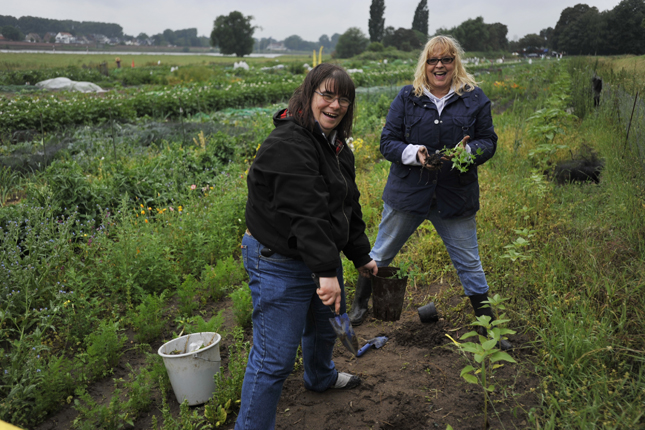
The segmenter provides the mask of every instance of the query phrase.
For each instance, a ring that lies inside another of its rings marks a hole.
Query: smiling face
[[[321,95],[314,93],[311,107],[314,119],[318,122],[325,135],[329,135],[340,123],[347,111],[348,107],[342,107],[337,98],[331,103],[325,101]],[[333,95],[336,97],[339,95],[335,93],[333,82],[326,80],[315,90],[320,93]]]
[[[443,64],[441,61],[434,65],[430,65],[426,64],[426,74],[427,80],[431,87],[430,92],[437,97],[443,97],[450,91],[454,74],[455,64],[454,60],[451,64]],[[426,59],[435,58],[456,57],[448,51],[443,49],[438,45],[431,54]]]

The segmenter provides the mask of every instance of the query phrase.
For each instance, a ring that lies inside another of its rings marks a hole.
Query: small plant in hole
[[[488,428],[488,420],[487,409],[489,401],[489,394],[495,390],[495,386],[488,381],[493,375],[495,370],[503,366],[503,364],[494,364],[503,361],[517,363],[508,353],[496,349],[503,335],[516,333],[516,331],[502,327],[509,321],[503,313],[499,318],[491,322],[490,316],[485,315],[477,317],[476,321],[472,323],[473,326],[482,327],[486,330],[487,336],[479,335],[476,330],[461,335],[460,340],[477,336],[479,343],[470,342],[458,343],[450,335],[446,334],[465,356],[469,358],[465,353],[472,353],[475,361],[479,368],[476,369],[473,365],[468,365],[461,370],[460,376],[470,383],[480,385],[484,393],[484,428]],[[503,300],[497,293],[495,296],[484,302],[496,309],[504,310]]]

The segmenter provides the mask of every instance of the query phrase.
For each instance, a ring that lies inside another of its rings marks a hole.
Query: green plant
[[[106,376],[118,363],[123,353],[122,349],[128,338],[119,334],[120,329],[117,321],[112,322],[108,320],[102,320],[95,332],[91,333],[86,337],[85,342],[88,345],[87,350],[88,359],[92,369],[97,375]]]
[[[193,311],[198,307],[198,303],[196,299],[199,283],[192,275],[188,275],[177,291],[178,299],[179,297],[179,310],[181,314],[187,316],[192,315]]]
[[[132,324],[136,332],[135,339],[138,342],[148,343],[160,336],[165,322],[163,318],[164,307],[166,299],[166,292],[164,291],[158,296],[154,294],[147,295],[143,298],[142,303],[137,306],[136,312],[131,312]]]
[[[201,280],[203,288],[209,293],[212,300],[219,300],[227,290],[230,290],[232,286],[236,285],[243,281],[246,276],[246,274],[240,260],[236,260],[231,256],[228,257],[219,259],[214,267],[208,265],[203,268],[201,275]]]
[[[495,388],[494,384],[489,384],[489,380],[494,374],[494,370],[502,366],[496,362],[503,361],[514,363],[517,362],[507,353],[496,348],[503,335],[516,333],[514,331],[503,327],[508,321],[503,313],[498,319],[491,321],[491,317],[486,315],[478,317],[471,325],[481,327],[486,330],[486,336],[481,336],[476,330],[466,333],[460,337],[460,341],[477,335],[479,343],[467,342],[461,344],[454,340],[450,335],[446,334],[461,351],[471,353],[479,368],[477,369],[471,365],[464,367],[460,373],[460,377],[464,378],[468,383],[477,384],[483,389],[484,397],[484,428],[488,428],[488,413],[489,393],[494,392]],[[503,299],[497,294],[485,302],[491,307],[502,310],[505,308],[502,302],[509,299]]]
[[[72,426],[77,429],[86,430],[96,429],[115,430],[123,428],[127,425],[133,426],[135,424],[127,411],[126,405],[120,400],[121,390],[117,387],[114,391],[111,399],[108,405],[99,405],[89,394],[85,389],[80,388],[74,393],[77,397],[74,401],[74,408],[78,411],[78,415],[73,421]]]
[[[475,164],[475,158],[484,152],[479,147],[474,154],[470,153],[462,143],[468,139],[468,136],[453,148],[445,148],[440,151],[443,156],[452,162],[452,168],[457,170],[462,173],[466,173],[470,167]]]
[[[253,308],[251,292],[248,284],[244,282],[242,286],[230,294],[233,304],[233,312],[236,323],[242,327],[247,327],[251,325]]]
[[[217,388],[213,396],[206,405],[205,411],[205,415],[209,422],[216,427],[224,424],[230,414],[232,405],[239,407],[240,400],[243,381],[248,358],[249,343],[244,341],[244,335],[242,327],[236,327],[233,332],[233,341],[228,348],[229,357],[229,361],[227,369],[229,375],[223,375],[222,370],[214,376]]]

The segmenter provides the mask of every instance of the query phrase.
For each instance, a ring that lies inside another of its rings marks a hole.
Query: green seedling
[[[479,147],[476,151],[475,154],[469,153],[466,148],[466,144],[469,140],[471,136],[466,136],[453,148],[444,148],[441,152],[444,158],[452,161],[452,168],[457,170],[462,173],[466,173],[471,166],[474,165],[476,157],[482,155],[483,151]]]
[[[495,370],[503,366],[503,364],[494,364],[503,361],[517,363],[509,354],[498,349],[497,345],[505,334],[514,334],[516,331],[502,327],[509,321],[503,313],[498,320],[491,321],[490,316],[479,316],[471,325],[484,328],[486,336],[481,335],[476,331],[469,332],[461,336],[460,340],[477,337],[479,343],[470,342],[460,343],[453,339],[450,335],[446,334],[465,356],[470,357],[464,353],[471,353],[478,368],[468,365],[461,370],[460,375],[469,383],[476,384],[482,387],[484,395],[484,428],[488,428],[488,420],[487,409],[489,400],[489,393],[494,392],[495,388],[494,384],[489,384],[489,380],[493,375]],[[484,303],[497,309],[504,310],[503,301],[508,300],[496,295]]]

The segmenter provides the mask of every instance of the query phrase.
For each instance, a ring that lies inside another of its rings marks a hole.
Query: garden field
[[[0,68],[0,419],[26,429],[233,429],[251,339],[251,301],[239,249],[245,227],[246,173],[260,144],[272,129],[271,115],[284,105],[307,71],[301,66],[312,58],[246,59],[250,70],[233,69],[233,59],[193,57],[150,58],[137,67],[112,68],[113,58],[106,58],[108,71],[83,63],[83,55],[69,55],[69,62],[48,63],[53,56],[30,54],[14,59],[3,54]],[[364,383],[353,391],[317,394],[304,390],[300,357],[283,390],[276,426],[281,429],[480,429],[486,419],[493,429],[645,428],[645,283],[645,110],[629,68],[643,74],[643,61],[622,65],[622,59],[573,58],[498,65],[480,65],[471,69],[493,103],[494,121],[499,140],[496,156],[479,169],[482,208],[478,214],[480,252],[492,292],[506,300],[499,304],[513,348],[507,356],[485,354],[494,344],[461,339],[475,319],[444,247],[430,224],[423,224],[393,263],[409,267],[410,275],[402,316],[397,322],[382,322],[370,316],[356,331],[361,343],[376,336],[388,336],[388,343],[357,359],[338,345],[333,359],[340,370],[360,374]],[[381,196],[390,165],[379,153],[379,137],[392,98],[413,76],[414,62],[402,58],[388,62],[355,59],[342,61],[359,87],[352,141],[364,215],[372,243],[376,237],[382,207]],[[206,331],[221,333],[221,375],[215,377],[217,389],[205,405],[194,407],[177,403],[158,349],[173,337]],[[56,76],[97,83],[110,91],[94,94],[42,91],[32,84]],[[421,324],[416,309],[433,300],[441,317],[437,323]],[[346,292],[350,304],[357,274],[350,262],[343,260]],[[596,73],[605,80],[599,106],[593,106],[591,79]],[[573,181],[577,169],[596,171],[597,180]]]

